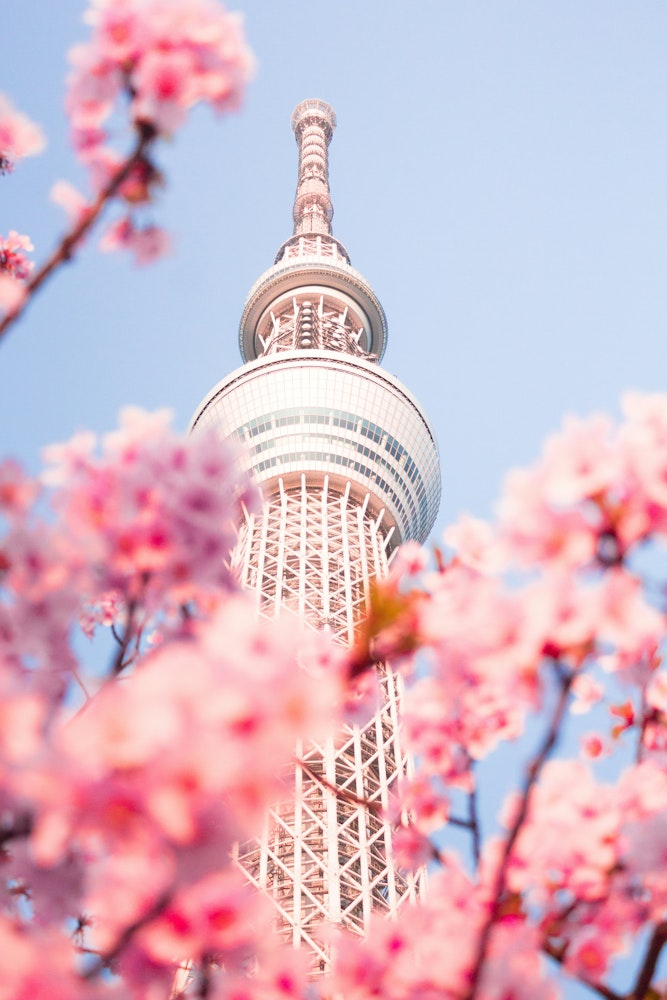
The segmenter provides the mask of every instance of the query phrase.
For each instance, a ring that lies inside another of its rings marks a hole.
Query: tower
[[[387,326],[383,309],[366,279],[351,266],[347,250],[331,233],[333,211],[328,180],[328,147],[337,121],[329,104],[310,99],[297,106],[291,118],[299,152],[293,235],[280,247],[273,264],[251,288],[240,323],[239,342],[244,365],[215,386],[198,408],[191,427],[215,426],[221,434],[244,442],[253,474],[263,493],[262,513],[246,516],[234,557],[242,584],[254,594],[259,614],[271,618],[293,611],[315,629],[327,629],[341,642],[350,643],[367,606],[371,581],[386,575],[389,557],[403,540],[425,540],[436,517],[440,492],[438,455],[433,433],[417,402],[398,380],[378,367],[386,346]],[[281,927],[295,944],[312,949],[315,968],[325,968],[327,956],[316,929],[324,922],[339,923],[362,932],[373,909],[393,912],[415,891],[415,882],[399,873],[392,857],[392,830],[380,811],[411,766],[401,743],[398,715],[399,683],[389,668],[382,670],[380,710],[365,726],[344,729],[325,744],[298,747],[294,800],[274,806],[259,841],[242,846],[240,860],[252,880],[274,898]]]

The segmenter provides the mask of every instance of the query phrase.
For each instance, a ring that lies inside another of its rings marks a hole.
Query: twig
[[[201,961],[199,972],[199,980],[197,988],[197,996],[202,1000],[207,1000],[210,994],[211,988],[211,975],[212,961],[208,956],[204,956]]]
[[[9,841],[29,836],[33,829],[34,821],[32,815],[28,814],[24,814],[17,817],[12,825],[0,829],[0,851]]]
[[[144,914],[124,929],[113,948],[107,952],[100,954],[98,960],[83,975],[83,979],[88,981],[93,979],[110,966],[130,942],[135,933],[162,913],[170,901],[171,897],[171,890],[162,894]]]
[[[647,727],[649,720],[649,714],[646,693],[647,684],[645,680],[641,685],[639,711],[640,715],[638,727],[638,736],[635,760],[636,765],[641,764],[644,757],[644,741]]]
[[[97,220],[106,204],[117,192],[137,163],[141,161],[148,147],[155,137],[155,130],[148,124],[140,124],[137,140],[134,149],[123,163],[116,170],[90,207],[84,212],[80,220],[63,238],[52,254],[24,286],[25,295],[19,305],[8,313],[0,323],[0,340],[25,311],[29,302],[40,287],[61,265],[70,260],[75,249]]]
[[[481,839],[477,803],[477,794],[476,783],[474,783],[468,797],[468,825],[472,834],[472,851],[476,869],[479,867],[481,852]]]
[[[73,680],[77,683],[81,690],[84,696],[85,700],[84,704],[86,704],[90,701],[92,696],[89,693],[84,683],[83,679],[79,676],[79,672],[73,668],[72,673]]]
[[[458,817],[449,815],[446,822],[451,825],[468,830],[472,832],[473,830],[473,825],[469,819],[465,819]]]
[[[128,604],[127,611],[127,619],[122,637],[116,636],[119,646],[111,666],[110,672],[110,676],[114,677],[119,675],[128,664],[125,660],[125,655],[133,637],[136,611],[137,611],[138,603],[136,599],[131,599]]]
[[[493,927],[499,915],[506,886],[507,867],[516,841],[528,815],[532,794],[543,767],[557,743],[560,729],[566,710],[573,677],[557,666],[557,674],[561,687],[559,696],[552,719],[540,749],[529,765],[524,779],[519,809],[505,842],[493,889],[491,909],[480,933],[476,957],[471,974],[471,984],[465,1000],[474,1000],[478,988],[487,954]]]
[[[644,1000],[651,986],[651,981],[654,973],[663,947],[667,941],[667,921],[663,921],[657,925],[649,942],[644,960],[640,969],[635,986],[630,996],[634,1000]]]
[[[347,791],[333,784],[313,770],[310,767],[305,761],[297,760],[298,765],[315,781],[327,790],[335,794],[338,798],[351,804],[361,806],[373,812],[380,812],[382,808],[381,802],[373,802],[367,799],[360,798],[353,793]]]

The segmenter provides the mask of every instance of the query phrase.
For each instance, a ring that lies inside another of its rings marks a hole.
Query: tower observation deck
[[[436,517],[440,493],[438,454],[433,432],[418,403],[401,383],[378,366],[386,347],[387,325],[382,307],[366,279],[352,267],[346,248],[332,235],[333,210],[329,187],[328,147],[337,122],[332,108],[320,100],[306,100],[296,108],[291,118],[299,153],[293,234],[280,248],[273,264],[251,288],[240,322],[239,343],[244,365],[215,386],[197,409],[190,427],[215,426],[221,435],[245,442],[253,475],[263,493],[263,508],[242,523],[234,558],[242,584],[255,595],[259,614],[271,618],[293,611],[315,629],[327,628],[342,643],[352,643],[356,625],[367,609],[370,582],[387,574],[388,559],[401,541],[426,539]],[[346,728],[325,744],[298,747],[298,756],[308,768],[296,767],[296,799],[272,809],[260,840],[243,846],[240,859],[253,882],[273,896],[280,926],[296,945],[312,949],[314,969],[325,968],[328,954],[317,933],[321,923],[339,923],[362,933],[373,910],[393,912],[415,892],[415,882],[399,873],[392,855],[392,831],[378,809],[407,775],[411,763],[402,747],[398,722],[399,683],[388,667],[381,672],[382,700],[378,713],[365,726]]]

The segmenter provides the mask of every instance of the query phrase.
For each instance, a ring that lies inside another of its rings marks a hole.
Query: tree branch
[[[471,984],[465,1000],[474,1000],[476,995],[486,959],[493,927],[499,915],[506,886],[507,869],[515,843],[527,818],[534,789],[543,767],[557,743],[561,725],[566,711],[573,677],[558,667],[557,674],[560,685],[560,693],[550,724],[538,753],[530,763],[524,779],[519,808],[505,843],[493,888],[491,909],[480,933],[476,957],[471,974]]]
[[[325,778],[316,772],[303,760],[297,760],[298,764],[309,777],[325,789],[333,793],[341,800],[357,806],[361,806],[371,812],[380,812],[382,808],[382,804],[378,801],[374,802],[359,797],[331,783]]]
[[[606,1000],[624,1000],[623,996],[601,983],[596,983],[580,976],[571,977]],[[564,966],[565,958],[564,953],[548,943],[542,944],[542,951],[550,958],[562,967]]]
[[[479,866],[481,851],[481,841],[479,821],[477,806],[477,792],[476,785],[474,782],[472,788],[468,796],[468,818],[467,825],[471,831],[472,835],[472,851],[476,870]]]
[[[70,260],[75,249],[95,223],[108,201],[113,198],[138,162],[142,160],[148,147],[155,137],[155,131],[149,124],[138,126],[139,131],[134,149],[118,168],[77,223],[63,238],[52,254],[24,286],[25,296],[19,305],[8,313],[0,323],[0,340],[25,311],[31,299],[38,290],[62,264]]]
[[[651,982],[663,947],[667,941],[667,921],[663,921],[656,926],[649,942],[643,964],[640,969],[635,986],[630,996],[632,1000],[644,1000],[651,986]]]
[[[169,903],[171,898],[171,890],[162,894],[147,911],[124,929],[113,948],[107,952],[100,954],[98,959],[91,968],[84,973],[82,978],[87,981],[93,979],[112,964],[130,942],[135,933],[162,913]]]
[[[31,814],[18,815],[12,824],[0,828],[0,852],[4,848],[7,843],[15,839],[20,839],[29,836],[32,832],[34,821]]]
[[[128,664],[125,659],[126,652],[133,638],[135,619],[138,603],[136,599],[131,599],[128,605],[127,612],[127,619],[122,636],[118,636],[114,634],[119,644],[119,647],[113,660],[110,671],[110,676],[115,677],[119,675]]]

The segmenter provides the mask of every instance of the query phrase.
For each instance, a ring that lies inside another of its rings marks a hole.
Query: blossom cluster
[[[19,271],[28,265],[19,252],[29,248],[27,237],[23,246],[9,246],[18,236],[13,232],[3,241],[5,262],[0,262],[0,335],[18,318],[29,298],[71,256],[108,203],[117,200],[123,208],[101,237],[101,250],[127,249],[139,265],[152,262],[170,249],[169,235],[148,216],[149,207],[165,178],[153,159],[156,140],[172,135],[196,105],[207,104],[218,114],[237,109],[253,69],[253,57],[245,42],[240,15],[227,12],[218,0],[91,0],[85,18],[91,26],[91,38],[70,51],[71,70],[65,104],[70,123],[74,151],[90,177],[91,197],[86,197],[64,179],[53,184],[51,198],[65,210],[71,226],[50,258],[38,270],[28,288]],[[0,174],[9,173],[19,159],[40,152],[44,145],[43,132],[0,93]]]
[[[630,949],[640,934],[652,935],[656,957],[665,942],[667,831],[667,672],[661,664],[667,628],[663,583],[654,583],[667,537],[667,396],[629,394],[621,401],[625,419],[618,428],[608,418],[567,419],[561,432],[549,439],[536,466],[509,474],[495,524],[464,517],[444,534],[451,556],[439,553],[435,572],[417,546],[403,549],[376,603],[376,633],[365,637],[366,645],[403,655],[414,645],[420,649],[419,667],[404,699],[404,734],[421,767],[417,779],[403,790],[392,815],[409,814],[410,822],[396,836],[400,857],[410,867],[436,862],[450,870],[453,861],[441,854],[442,828],[468,830],[477,876],[472,885],[487,901],[464,962],[465,945],[453,949],[450,969],[462,967],[467,988],[445,987],[445,995],[495,996],[488,974],[496,948],[526,933],[536,965],[511,996],[552,995],[542,984],[540,953],[606,996],[615,961]],[[535,741],[535,719],[550,717],[541,747],[529,763],[522,789],[507,796],[499,821],[504,832],[483,842],[478,805],[494,772],[493,753],[505,744]],[[615,785],[601,781],[591,763],[601,758],[616,777]],[[548,762],[555,744],[566,736],[571,756]],[[394,995],[396,979],[389,971],[380,992]],[[361,964],[370,967],[365,945],[358,945]],[[418,955],[418,943],[411,941],[407,954]]]
[[[365,940],[347,938],[342,946],[332,976],[333,994],[357,1000],[381,997],[391,1000],[408,1000],[464,997],[468,994],[475,961],[476,944],[489,907],[489,886],[473,882],[454,855],[442,856],[442,868],[430,878],[428,896],[421,904],[409,907],[398,922],[374,919]],[[554,984],[547,976],[539,956],[536,931],[525,922],[509,920],[499,930],[484,971],[480,995],[487,1000],[555,1000],[558,994]]]
[[[11,314],[20,307],[26,296],[26,283],[34,266],[26,254],[34,249],[30,238],[11,229],[6,237],[0,236],[0,313]],[[27,156],[38,154],[44,148],[45,140],[41,129],[25,115],[14,108],[6,96],[0,93],[0,175],[12,172],[17,161]]]
[[[149,151],[157,137],[170,135],[183,124],[189,111],[197,104],[206,103],[218,114],[238,107],[245,86],[252,73],[253,59],[244,41],[240,15],[227,12],[217,0],[92,0],[85,17],[92,27],[90,40],[74,47],[70,53],[71,70],[66,101],[75,152],[89,172],[95,193],[104,190],[124,164],[124,154],[110,142],[119,114],[127,115],[142,148],[117,190],[127,209],[103,237],[102,249],[125,248],[133,252],[138,263],[150,262],[168,249],[168,238],[154,223],[143,220],[138,211],[149,203],[164,180]]]
[[[247,476],[237,469],[238,453],[232,445],[220,442],[212,432],[199,434],[187,444],[170,429],[167,410],[151,415],[130,407],[123,412],[119,429],[104,439],[100,456],[96,455],[96,435],[79,433],[70,442],[47,449],[49,464],[44,478],[55,488],[51,501],[59,516],[58,524],[39,516],[40,490],[12,461],[0,465],[0,511],[11,525],[2,547],[2,577],[5,599],[0,605],[0,652],[11,661],[22,663],[29,656],[34,666],[33,683],[54,685],[58,676],[70,670],[73,662],[69,638],[71,617],[80,614],[90,629],[96,618],[103,621],[113,606],[112,619],[129,632],[140,625],[145,629],[158,614],[170,614],[210,594],[234,587],[228,559],[243,506],[252,511],[258,497]]]
[[[34,266],[33,262],[26,255],[34,249],[30,238],[20,234],[14,230],[10,230],[7,237],[0,236],[0,310],[9,312],[17,307],[25,297],[25,284]]]
[[[637,994],[655,986],[655,961],[667,939],[667,771],[667,674],[661,663],[666,615],[642,577],[639,549],[665,539],[667,503],[660,484],[667,451],[667,398],[629,396],[620,429],[602,421],[568,422],[533,470],[510,475],[496,526],[465,519],[445,533],[453,555],[438,553],[435,571],[422,550],[408,544],[373,593],[369,616],[352,651],[333,646],[326,632],[303,631],[289,615],[261,625],[249,600],[236,590],[227,555],[236,525],[257,500],[233,447],[203,432],[183,442],[169,430],[167,415],[125,411],[118,430],[98,443],[88,434],[46,451],[53,517],[42,517],[45,487],[8,461],[0,467],[0,514],[8,527],[0,551],[0,758],[4,892],[0,939],[18,955],[11,972],[11,994],[53,995],[36,964],[47,962],[64,997],[146,998],[171,994],[266,1000],[341,995],[358,1000],[450,997],[454,1000],[555,1000],[560,994],[549,961],[609,999],[616,960],[643,934],[651,942],[637,976]],[[323,926],[320,933],[331,954],[331,970],[315,984],[309,980],[309,957],[286,949],[272,930],[272,906],[246,882],[233,862],[234,844],[259,835],[269,803],[290,801],[297,743],[310,737],[320,742],[342,724],[352,683],[364,679],[372,662],[392,655],[408,679],[402,731],[421,768],[391,808],[396,857],[407,868],[430,863],[429,893],[394,922],[373,915],[364,938]],[[527,735],[532,745],[542,716],[545,729],[515,789],[507,794],[493,835],[485,836],[494,751]],[[91,636],[110,625],[117,646],[107,673],[89,669],[72,638],[77,619]],[[610,783],[577,748],[582,726],[588,742],[607,742],[616,780]],[[450,830],[470,838],[470,864],[445,847]],[[566,737],[564,757],[549,760],[558,739]],[[83,704],[71,695],[79,680],[87,691]],[[108,966],[117,974],[114,982],[99,974]],[[160,632],[147,645],[146,628]]]
[[[266,901],[247,885],[232,859],[234,844],[259,834],[269,804],[293,794],[284,777],[301,738],[326,739],[343,703],[344,658],[335,654],[326,633],[304,639],[295,619],[259,625],[252,602],[238,592],[228,563],[236,525],[257,500],[233,446],[204,431],[184,441],[168,428],[168,414],[125,410],[119,430],[105,437],[98,457],[93,434],[47,449],[50,516],[44,516],[45,487],[9,460],[0,467],[0,515],[7,529],[0,547],[0,787],[3,890],[0,939],[18,951],[9,995],[53,995],[34,967],[39,955],[68,997],[105,995],[100,981],[86,993],[86,979],[111,963],[133,995],[148,997],[158,984],[168,995],[178,964],[222,956],[228,973],[245,968],[250,954],[278,962],[281,945],[272,946]],[[119,649],[107,674],[87,664],[72,633],[82,612],[90,632],[94,622],[112,625]],[[162,635],[146,647],[140,636],[148,623],[159,623]],[[74,698],[75,681],[89,691],[84,702]]]

